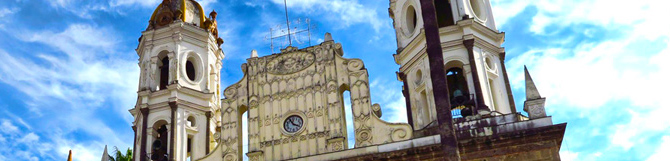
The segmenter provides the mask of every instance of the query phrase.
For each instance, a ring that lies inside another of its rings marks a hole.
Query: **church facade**
[[[166,160],[200,160],[204,161],[241,160],[245,156],[253,161],[266,160],[546,160],[560,160],[559,152],[566,124],[554,124],[544,110],[544,102],[526,69],[526,101],[523,108],[527,116],[517,112],[505,66],[504,34],[496,29],[489,0],[434,0],[435,14],[423,15],[421,0],[390,0],[389,13],[396,31],[398,50],[393,56],[398,66],[398,80],[402,81],[407,110],[408,123],[390,123],[381,119],[383,109],[372,101],[367,71],[363,60],[343,57],[343,46],[335,41],[330,34],[326,34],[322,43],[301,49],[289,46],[280,52],[260,57],[254,50],[241,69],[245,75],[239,81],[224,89],[220,87],[220,70],[225,66],[220,61],[226,56],[220,46],[224,41],[218,37],[216,15],[214,11],[206,15],[201,6],[194,0],[164,0],[155,10],[147,28],[142,34],[137,50],[141,73],[136,107],[128,111],[134,116],[133,129],[135,133],[134,147],[135,161]],[[443,65],[429,65],[434,57],[428,55],[426,37],[439,35]],[[435,16],[439,34],[429,34],[424,28],[423,16]],[[343,92],[349,92],[353,120],[345,120]],[[242,119],[248,122],[248,153],[243,153]],[[355,148],[348,148],[347,121],[353,121]],[[440,92],[436,86],[446,86],[448,90]],[[443,71],[439,78],[432,75],[437,71]],[[441,80],[447,84],[436,85]]]

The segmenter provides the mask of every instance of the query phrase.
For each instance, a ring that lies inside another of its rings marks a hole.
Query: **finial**
[[[103,152],[101,161],[108,161],[110,160],[109,155],[107,150],[107,146],[106,144]]]
[[[524,109],[528,114],[529,118],[532,119],[542,118],[547,116],[545,110],[545,98],[542,98],[539,93],[530,75],[526,66],[524,66],[525,75],[526,91],[526,100],[524,103]]]
[[[331,33],[326,32],[328,33],[325,34],[324,41],[325,42],[330,41],[334,41],[333,40]]]
[[[72,161],[72,150],[69,150],[69,153],[67,161]]]
[[[211,18],[215,20],[217,15],[217,12],[214,10],[213,9],[211,13],[210,11],[210,15],[209,13],[210,17],[213,17]]]
[[[532,79],[526,66],[524,65],[525,76],[526,90],[526,99],[529,100],[542,98],[537,89],[535,84]]]
[[[257,50],[255,50],[255,49],[251,51],[251,56],[249,57],[253,58],[257,58],[258,57]]]

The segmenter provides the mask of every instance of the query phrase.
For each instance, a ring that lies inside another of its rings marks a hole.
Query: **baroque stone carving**
[[[232,154],[228,154],[223,157],[223,160],[226,161],[237,161],[237,159],[236,155],[231,153]]]
[[[249,151],[261,151],[267,147],[300,146],[308,142],[309,155],[345,150],[347,146],[346,129],[342,93],[347,89],[351,94],[351,107],[354,118],[353,123],[356,143],[356,147],[361,147],[405,140],[412,138],[411,125],[400,123],[389,123],[381,120],[381,106],[371,104],[368,76],[368,72],[360,59],[343,59],[341,46],[330,40],[319,45],[310,47],[304,49],[288,48],[281,53],[260,57],[254,57],[247,60],[243,78],[224,91],[223,109],[230,107],[236,109],[248,104],[249,123],[258,125],[259,127],[250,126],[249,133],[254,136],[249,138]],[[304,134],[288,135],[282,133],[283,116],[289,116],[291,111],[297,111],[305,114],[303,118],[311,124],[306,124]],[[282,149],[288,154],[297,154],[299,155],[265,156],[269,160],[289,160],[296,157],[301,157],[301,149]],[[234,122],[240,119],[234,112],[224,116],[223,122]],[[232,126],[221,132],[225,134],[235,135],[240,128]]]
[[[302,70],[308,67],[314,63],[315,56],[313,54],[305,52],[293,52],[291,53],[287,53],[283,55],[278,56],[268,62],[267,67],[269,73],[279,75],[291,74]]]

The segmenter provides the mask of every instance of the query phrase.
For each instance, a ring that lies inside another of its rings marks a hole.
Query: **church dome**
[[[206,29],[205,24],[206,18],[203,9],[199,3],[193,0],[164,0],[158,6],[153,13],[150,20],[148,29],[153,29],[158,28],[169,25],[174,21],[179,19],[184,22],[192,25]]]

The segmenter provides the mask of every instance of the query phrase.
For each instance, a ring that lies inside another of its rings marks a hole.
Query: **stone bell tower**
[[[503,114],[516,113],[504,63],[505,57],[505,50],[501,45],[504,41],[504,34],[496,29],[491,7],[489,0],[434,0],[440,40],[443,54],[445,75],[447,83],[452,112],[455,117],[477,116],[477,114],[488,114],[492,112]],[[390,0],[389,13],[394,22],[396,32],[398,49],[394,56],[396,63],[400,65],[399,74],[399,79],[404,82],[403,92],[407,103],[408,119],[415,130],[419,130],[436,125],[437,115],[431,82],[429,66],[420,0]]]
[[[193,160],[203,157],[209,153],[211,148],[216,146],[213,137],[219,117],[215,116],[219,113],[220,105],[220,71],[224,55],[220,47],[223,41],[218,35],[216,19],[216,12],[212,12],[207,16],[200,5],[195,0],[164,0],[155,10],[149,22],[147,29],[143,32],[136,50],[139,57],[139,66],[141,71],[139,83],[137,105],[129,111],[135,118],[132,126],[135,132],[134,153],[134,161],[165,160]]]

